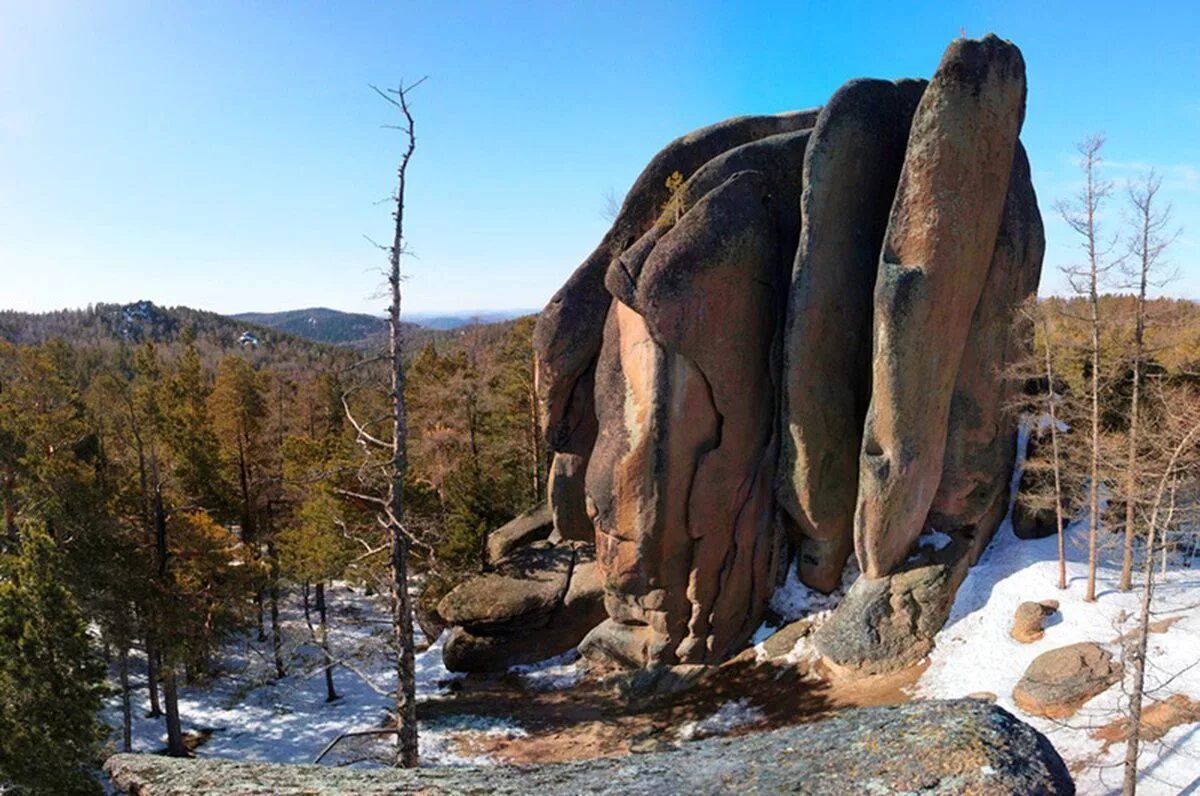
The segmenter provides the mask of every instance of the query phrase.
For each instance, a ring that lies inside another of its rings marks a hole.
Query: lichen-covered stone
[[[1014,794],[1025,796],[1071,796],[1076,791],[1067,767],[1046,737],[999,707],[975,700],[952,700],[848,710],[828,720],[737,737],[700,740],[669,751],[549,765],[370,770],[209,760],[186,760],[150,755],[115,755],[104,766],[116,788],[143,796],[214,796],[227,793],[284,795],[350,793],[368,796],[409,792],[428,794],[488,793],[503,796],[590,794],[657,796],[664,793],[721,794],[733,791],[746,794],[804,793],[819,796],[922,793],[930,796]]]

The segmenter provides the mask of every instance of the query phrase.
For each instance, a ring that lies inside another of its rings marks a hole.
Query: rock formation
[[[439,794],[487,793],[514,796],[590,793],[648,796],[666,793],[719,794],[734,791],[747,794],[807,793],[816,796],[873,793],[1068,795],[1076,793],[1068,768],[1045,736],[1000,708],[973,699],[848,710],[828,720],[736,737],[700,740],[669,751],[546,765],[363,769],[205,759],[191,760],[144,754],[115,754],[104,766],[117,792],[153,796],[247,794],[353,793],[365,796],[404,793]]]
[[[864,573],[815,643],[834,665],[872,671],[893,669],[925,654],[948,615],[956,588],[983,550],[1007,508],[1016,434],[1003,367],[1021,352],[1010,332],[1015,307],[1038,287],[1044,241],[1029,165],[1018,137],[1024,116],[1025,66],[1015,45],[990,36],[952,42],[931,80],[851,80],[822,109],[733,119],[681,137],[655,156],[634,184],[608,234],[547,305],[536,327],[537,387],[547,442],[554,455],[548,499],[555,543],[593,541],[606,618],[581,644],[586,655],[633,667],[718,663],[740,649],[757,627],[784,565],[794,557],[802,581],[824,592],[834,589],[852,552]],[[480,620],[460,613],[463,629]]]
[[[1032,643],[1043,638],[1045,634],[1044,622],[1059,611],[1059,602],[1052,599],[1040,602],[1026,601],[1019,604],[1014,614],[1013,624],[1010,633],[1012,638],[1021,643]]]

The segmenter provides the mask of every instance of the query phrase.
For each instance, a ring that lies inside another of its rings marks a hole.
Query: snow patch
[[[579,683],[586,673],[577,650],[573,649],[558,656],[533,664],[512,666],[508,672],[518,675],[522,682],[527,688],[538,691],[550,691],[570,689]]]
[[[747,697],[737,700],[724,703],[714,713],[703,719],[690,721],[681,725],[676,733],[679,740],[690,741],[712,736],[725,735],[734,729],[760,723],[765,720],[765,715],[760,709],[752,705]]]

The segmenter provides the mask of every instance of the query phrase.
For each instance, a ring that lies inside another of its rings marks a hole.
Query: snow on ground
[[[757,707],[753,706],[748,697],[737,700],[725,702],[712,714],[702,719],[685,722],[677,729],[677,736],[680,740],[689,741],[717,735],[724,735],[735,729],[763,722],[766,715]]]
[[[509,668],[510,672],[518,675],[525,687],[537,691],[550,691],[570,689],[580,682],[586,673],[586,668],[583,664],[578,650],[572,649],[560,655],[535,664],[514,666]]]
[[[288,643],[288,676],[275,681],[269,642],[255,642],[253,633],[222,651],[220,675],[207,687],[182,685],[179,702],[183,731],[212,730],[211,738],[197,750],[197,756],[310,764],[332,738],[345,731],[378,727],[390,708],[395,665],[389,649],[390,627],[385,597],[363,595],[363,591],[335,583],[327,591],[330,619],[330,643],[334,656],[347,664],[335,669],[334,680],[340,699],[327,704],[319,649],[312,641],[298,594],[290,593],[281,606],[281,620]],[[454,765],[487,762],[484,758],[460,756],[453,751],[455,737],[465,734],[523,735],[524,729],[508,721],[483,717],[451,715],[420,724],[420,753],[424,765]],[[165,726],[161,718],[147,719],[148,699],[143,661],[137,661],[131,678],[134,688],[133,748],[137,752],[153,752],[165,747]],[[417,702],[445,698],[447,685],[459,677],[443,668],[441,638],[416,656]],[[330,762],[351,762],[383,751],[392,737],[347,741],[326,759]],[[113,729],[113,743],[119,743],[121,718],[119,694],[107,701],[101,718]],[[419,648],[424,642],[417,630]]]
[[[1097,602],[1086,603],[1086,522],[1076,522],[1067,529],[1068,589],[1057,589],[1057,539],[1021,540],[1014,535],[1010,520],[1004,522],[978,564],[973,567],[959,590],[949,620],[936,639],[929,666],[917,685],[917,697],[954,698],[977,692],[995,693],[998,704],[1044,732],[1071,767],[1081,794],[1107,794],[1120,792],[1124,743],[1118,743],[1102,754],[1103,743],[1090,737],[1095,730],[1114,720],[1128,701],[1121,683],[1088,702],[1070,719],[1054,721],[1027,716],[1014,705],[1011,691],[1031,661],[1042,652],[1082,641],[1101,642],[1119,659],[1122,653],[1118,638],[1136,628],[1140,594],[1117,591],[1120,561],[1106,556],[1097,572]],[[1200,602],[1200,570],[1176,566],[1156,588],[1153,619],[1182,616],[1166,633],[1150,635],[1147,671],[1148,698],[1157,701],[1178,693],[1200,700],[1200,613],[1194,610]],[[1146,744],[1141,758],[1139,794],[1200,793],[1200,724],[1175,727],[1160,741]],[[1014,611],[1021,601],[1059,600],[1061,612],[1050,619],[1043,640],[1024,645],[1009,636]]]

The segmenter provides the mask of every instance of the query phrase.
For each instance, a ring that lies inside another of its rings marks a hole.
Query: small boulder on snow
[[[1031,643],[1039,640],[1044,637],[1044,621],[1057,612],[1059,607],[1058,601],[1047,600],[1039,602],[1027,601],[1021,603],[1015,612],[1011,632],[1012,638],[1021,643]]]
[[[1029,666],[1012,692],[1015,704],[1028,714],[1057,719],[1070,717],[1088,700],[1104,691],[1121,678],[1122,667],[1109,651],[1094,642],[1083,642],[1041,653]]]

